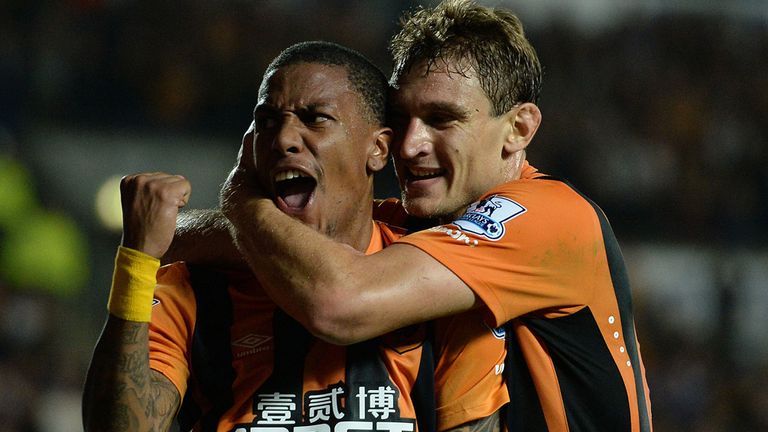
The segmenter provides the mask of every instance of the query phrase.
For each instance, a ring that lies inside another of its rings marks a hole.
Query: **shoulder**
[[[154,299],[154,305],[162,304],[161,309],[167,312],[171,309],[182,309],[193,308],[196,303],[194,293],[190,281],[190,275],[187,265],[183,262],[175,262],[161,267],[157,273],[157,284],[155,288]]]
[[[158,283],[166,283],[171,284],[186,281],[189,279],[189,271],[185,262],[181,261],[177,261],[163,266],[158,270],[157,275]]]
[[[500,217],[510,216],[514,217],[525,213],[527,217],[522,219],[543,219],[551,222],[571,226],[575,224],[596,222],[597,206],[588,198],[565,180],[558,178],[544,175],[533,178],[517,180],[502,184],[491,190],[480,200],[469,207],[468,211],[481,209],[485,206],[491,211],[494,207],[499,207]]]
[[[385,247],[391,244],[397,240],[401,237],[407,234],[407,229],[385,223],[377,220],[373,221],[377,226],[379,230],[383,245]]]

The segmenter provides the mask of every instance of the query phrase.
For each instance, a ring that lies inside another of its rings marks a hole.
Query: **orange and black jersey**
[[[455,428],[464,424],[484,418],[495,413],[509,402],[509,396],[503,374],[507,349],[503,327],[499,328],[487,325],[483,310],[477,309],[435,320],[427,324],[433,337],[430,347],[433,351],[434,360],[435,410],[437,431]],[[433,225],[432,221],[410,217],[395,198],[374,202],[374,218],[412,230],[417,230]]]
[[[541,174],[527,163],[521,179],[497,186],[468,208],[465,214],[452,223],[438,226],[403,237],[398,241],[418,247],[450,269],[467,284],[484,303],[485,319],[489,326],[498,330],[496,336],[506,335],[508,351],[504,367],[510,400],[507,410],[507,429],[513,431],[650,431],[652,427],[648,391],[633,318],[630,289],[622,255],[607,219],[596,205],[563,181]],[[477,367],[480,360],[455,363],[450,366],[454,371]]]
[[[150,366],[167,376],[185,397],[177,421],[181,430],[238,432],[351,429],[362,430],[434,431],[434,405],[431,367],[421,367],[423,361],[433,361],[425,326],[416,326],[400,330],[373,340],[346,347],[332,345],[312,337],[306,330],[276,307],[249,273],[220,273],[182,263],[176,263],[159,269],[150,332]],[[374,224],[374,231],[368,253],[376,252],[400,235],[383,224]],[[432,423],[416,424],[416,411],[426,412],[422,419]],[[429,372],[420,375],[420,368]]]

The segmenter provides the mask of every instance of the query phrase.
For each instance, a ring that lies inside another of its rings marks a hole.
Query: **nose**
[[[273,149],[283,154],[293,153],[297,153],[301,152],[304,146],[301,131],[301,124],[295,116],[288,114],[283,117],[276,133],[273,139]]]
[[[403,159],[411,159],[428,154],[431,150],[431,140],[425,123],[418,118],[414,118],[409,122],[401,133],[401,137],[399,143],[398,155]]]

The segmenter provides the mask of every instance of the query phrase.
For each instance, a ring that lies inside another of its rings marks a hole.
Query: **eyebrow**
[[[318,102],[316,103],[309,103],[309,104],[300,106],[294,109],[294,111],[298,111],[311,112],[317,111],[321,109],[329,109],[333,110],[337,108],[338,104],[327,102]],[[253,112],[254,118],[259,112],[276,113],[282,110],[266,102],[256,105]]]
[[[253,113],[254,118],[255,118],[257,114],[266,112],[273,113],[277,111],[275,108],[267,104],[259,104],[254,108]]]
[[[335,115],[334,112],[338,109],[339,105],[335,103],[325,102],[316,102],[314,103],[310,103],[306,105],[301,105],[296,107],[290,111],[309,113],[320,111],[324,109],[330,111],[329,115]],[[282,110],[267,102],[257,104],[253,111],[253,117],[255,118],[259,113],[264,114],[273,115],[277,114]]]
[[[297,109],[301,110],[313,112],[314,111],[318,111],[322,109],[333,110],[337,108],[339,104],[327,102],[319,102],[315,103],[311,103]]]
[[[434,101],[435,102],[430,102],[420,106],[419,109],[421,111],[447,113],[453,116],[460,120],[465,120],[471,117],[471,110],[463,108],[456,104],[450,102]],[[405,111],[402,106],[398,104],[393,104],[391,108],[393,112],[400,114],[404,113]]]

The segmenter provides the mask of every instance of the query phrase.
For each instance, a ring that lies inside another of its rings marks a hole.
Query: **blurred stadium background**
[[[311,39],[332,40],[361,50],[388,72],[387,43],[401,11],[418,3],[404,0],[171,1],[167,0],[4,0],[0,5],[0,385],[0,432],[80,431],[80,392],[91,351],[103,323],[114,252],[121,236],[116,178],[135,171],[160,170],[183,174],[193,182],[192,208],[215,207],[218,188],[233,163],[241,134],[249,122],[261,74],[268,61],[289,43]],[[695,0],[496,0],[481,3],[509,7],[520,15],[545,67],[542,126],[528,156],[542,170],[568,178],[605,208],[624,247],[632,282],[657,431],[768,431],[768,63],[768,0],[699,1]],[[378,179],[379,196],[397,194],[390,172]]]

